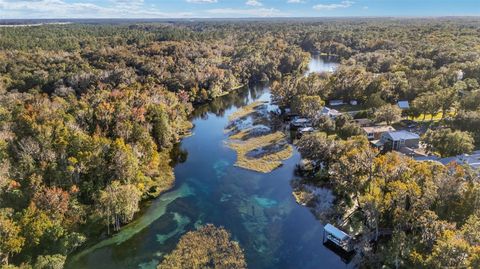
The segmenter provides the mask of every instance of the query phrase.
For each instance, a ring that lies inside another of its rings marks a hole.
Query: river
[[[148,204],[138,218],[113,237],[100,242],[70,257],[67,268],[97,268],[108,269],[131,268],[155,268],[163,255],[170,252],[183,234],[203,224],[209,223],[225,227],[240,244],[244,250],[249,268],[346,268],[353,267],[347,264],[337,255],[322,244],[323,232],[322,225],[306,207],[299,205],[295,202],[290,184],[295,166],[301,159],[297,151],[279,168],[270,173],[264,174],[250,171],[233,166],[236,159],[235,152],[226,146],[225,141],[229,138],[223,129],[228,123],[228,116],[240,107],[257,100],[270,101],[269,87],[259,86],[233,92],[197,109],[192,118],[194,124],[193,135],[182,140],[180,147],[185,160],[175,166],[176,183],[174,188]],[[327,64],[330,71],[330,63],[322,60],[323,64]],[[320,63],[310,63],[318,67]],[[319,59],[313,56],[312,61]]]

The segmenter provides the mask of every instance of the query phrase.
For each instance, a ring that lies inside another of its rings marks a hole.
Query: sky
[[[480,16],[480,0],[0,0],[0,19],[26,19],[49,18],[238,18],[261,17],[350,17],[354,16],[365,17],[379,17],[384,16],[407,17],[456,16]]]

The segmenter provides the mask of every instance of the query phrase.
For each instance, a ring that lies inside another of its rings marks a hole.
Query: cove
[[[67,268],[103,268],[108,269],[131,268],[155,268],[163,255],[168,253],[175,247],[181,235],[203,224],[209,223],[225,227],[245,250],[248,268],[351,268],[352,264],[347,264],[338,256],[322,244],[323,232],[322,225],[307,208],[297,204],[293,196],[290,184],[296,164],[301,160],[297,151],[277,169],[270,173],[264,174],[250,171],[234,166],[236,158],[235,152],[226,146],[225,141],[229,138],[224,129],[228,122],[228,117],[239,108],[255,101],[270,101],[270,92],[267,86],[260,85],[247,89],[239,90],[215,100],[210,104],[197,108],[192,117],[194,127],[192,136],[183,139],[180,146],[187,160],[175,166],[175,187],[152,202],[135,221],[125,227],[116,235],[69,257]]]

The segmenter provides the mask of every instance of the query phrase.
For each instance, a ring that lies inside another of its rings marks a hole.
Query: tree
[[[318,165],[322,164],[328,165],[333,157],[336,150],[337,145],[335,139],[328,137],[327,133],[319,132],[315,132],[315,133],[303,135],[297,144],[298,149],[304,158],[314,161],[318,163]]]
[[[195,231],[189,232],[182,236],[175,249],[169,254],[165,258],[157,268],[162,269],[191,268],[204,268],[227,269],[227,268],[238,269],[247,268],[243,251],[237,242],[231,240],[230,235],[225,229],[216,227],[210,224],[208,224]]]
[[[425,134],[422,139],[427,145],[427,150],[431,152],[435,152],[439,154],[443,157],[454,156],[465,153],[470,153],[474,148],[474,140],[471,134],[467,132],[459,131],[453,131],[450,129],[446,128],[444,129],[432,130],[428,130]]]
[[[312,118],[314,118],[319,115],[319,113],[323,107],[324,105],[324,101],[318,96],[299,95],[294,98],[293,102],[291,107],[293,111],[301,115],[306,116]]]
[[[10,255],[17,253],[21,251],[25,241],[25,238],[20,235],[21,228],[12,218],[12,210],[3,208],[5,209],[0,209],[0,265],[8,265]]]
[[[59,254],[54,254],[56,255],[44,255],[38,256],[36,261],[33,267],[33,269],[63,269],[67,257]]]
[[[441,107],[440,100],[438,100],[436,95],[430,94],[424,94],[417,98],[413,101],[413,105],[415,109],[423,114],[423,120],[425,120],[426,115],[428,114],[432,115],[431,116],[432,121],[434,116],[439,111]]]
[[[385,121],[388,125],[399,120],[400,120],[402,111],[399,107],[395,105],[388,104],[378,108],[375,112],[375,119],[377,122],[381,122]]]
[[[108,233],[110,225],[113,225],[114,231],[119,231],[122,223],[126,223],[132,220],[135,213],[139,211],[139,204],[141,196],[141,192],[132,184],[121,185],[119,181],[114,181],[104,189],[106,190],[101,191],[97,200],[97,207],[101,217],[103,217],[107,225]]]
[[[457,96],[458,92],[455,88],[451,87],[453,88],[447,88],[437,92],[435,95],[436,99],[437,99],[439,104],[442,111],[442,119],[444,119],[448,111],[452,109],[453,106],[457,99]]]

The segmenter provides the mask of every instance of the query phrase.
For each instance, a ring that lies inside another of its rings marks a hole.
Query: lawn
[[[442,120],[442,114],[441,112],[437,112],[439,113],[433,115],[431,114],[423,114],[417,117],[408,117],[408,119],[419,122],[422,121],[432,121],[437,122],[441,120]],[[455,116],[455,112],[451,111],[447,113],[446,117],[448,117]]]

